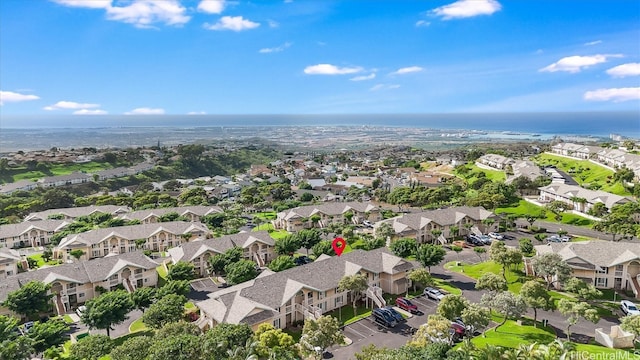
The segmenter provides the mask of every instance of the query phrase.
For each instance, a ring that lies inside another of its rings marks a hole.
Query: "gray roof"
[[[69,221],[61,220],[41,220],[43,221],[31,222],[22,222],[14,224],[10,224],[0,225],[0,238],[9,238],[19,236],[33,229],[50,232],[56,232],[61,230],[65,227],[71,223]]]
[[[582,262],[596,266],[603,267],[609,267],[635,260],[640,261],[640,244],[627,242],[615,242],[594,240],[592,241],[561,243],[550,243],[547,245],[537,245],[535,248],[538,254],[550,253],[551,252],[560,254],[564,260],[571,264]]]
[[[121,215],[120,218],[131,220],[134,219],[143,220],[151,216],[159,217],[169,213],[177,213],[181,216],[188,214],[193,214],[201,217],[207,215],[218,213],[222,213],[223,211],[219,206],[186,206],[184,207],[178,207],[160,208],[135,211]]]
[[[99,206],[91,205],[93,206],[82,207],[66,208],[52,209],[39,212],[30,213],[29,215],[25,217],[25,221],[41,220],[45,220],[51,215],[62,214],[70,218],[76,218],[82,216],[89,215],[98,212],[115,215],[131,211],[128,207],[124,206],[110,205],[103,205]]]
[[[373,211],[379,211],[379,207],[367,202],[330,202],[321,204],[297,207],[278,214],[278,218],[283,218],[288,219],[298,217],[309,217],[317,213],[322,213],[328,215],[340,215],[352,209],[362,213]]]
[[[267,231],[259,231],[255,232],[243,232],[230,235],[226,235],[219,238],[212,238],[184,243],[168,250],[174,262],[183,261],[190,261],[208,251],[219,253],[223,253],[234,247],[246,248],[255,242],[266,244],[270,246],[274,246],[275,242]]]
[[[457,224],[466,216],[476,221],[481,221],[488,218],[497,216],[482,207],[473,207],[462,206],[427,211],[425,212],[404,214],[389,220],[392,224],[393,228],[397,230],[403,230],[407,228],[418,230],[432,222],[440,226],[449,226]]]
[[[12,276],[3,279],[0,285],[0,302],[4,301],[9,293],[17,289],[22,285],[32,281],[40,281],[48,284],[58,280],[72,282],[79,284],[93,283],[106,280],[115,273],[119,271],[126,266],[130,266],[145,269],[154,269],[160,265],[144,255],[142,251],[137,251],[91,260],[37,269]]]
[[[16,261],[20,261],[21,257],[18,251],[4,247],[0,247],[0,260],[2,260],[2,258],[7,259],[12,259]]]
[[[80,243],[90,245],[97,244],[113,236],[117,236],[128,240],[145,239],[162,230],[166,231],[175,235],[184,234],[196,231],[204,232],[205,234],[209,232],[208,228],[204,224],[197,222],[189,222],[175,221],[169,222],[144,224],[116,227],[96,229],[81,233],[70,235],[62,239],[58,247],[61,248],[73,243]]]
[[[74,173],[63,175],[49,177],[45,177],[39,180],[39,182],[46,183],[53,183],[61,181],[70,181],[78,179],[92,179],[92,175],[87,174],[79,172],[74,172]]]
[[[574,197],[587,199],[585,200],[593,205],[598,202],[602,202],[609,209],[615,205],[631,201],[631,199],[600,190],[588,190],[577,185],[557,184],[550,184],[550,185],[538,188],[542,191],[556,195],[559,195],[570,199]]]

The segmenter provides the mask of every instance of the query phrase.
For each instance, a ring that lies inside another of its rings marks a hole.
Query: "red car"
[[[396,306],[397,306],[402,309],[411,313],[415,313],[419,311],[418,310],[417,306],[407,299],[402,297],[398,297],[396,300]]]

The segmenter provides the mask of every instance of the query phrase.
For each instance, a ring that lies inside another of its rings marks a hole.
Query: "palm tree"
[[[459,235],[459,231],[460,231],[459,227],[454,225],[455,226],[450,226],[449,231],[452,236],[454,239]]]
[[[244,347],[240,346],[227,350],[228,360],[258,360],[259,358],[256,350],[259,343],[251,338],[249,338],[246,343]]]

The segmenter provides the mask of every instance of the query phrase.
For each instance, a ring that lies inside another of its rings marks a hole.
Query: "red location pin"
[[[339,237],[338,237],[334,239],[332,243],[332,246],[336,254],[339,256],[342,254],[346,246],[347,245],[345,240],[343,238]]]

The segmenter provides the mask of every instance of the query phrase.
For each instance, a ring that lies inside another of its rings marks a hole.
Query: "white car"
[[[503,235],[500,234],[495,232],[489,232],[488,235],[489,236],[494,239],[498,240],[502,240],[504,239]]]
[[[428,287],[424,290],[423,294],[427,296],[427,297],[436,301],[438,301],[442,300],[445,296],[440,290],[435,288]]]
[[[363,223],[364,226],[371,228],[373,228],[373,223],[372,223],[368,220],[364,220]]]
[[[622,312],[626,315],[640,315],[640,311],[634,303],[630,301],[626,300],[622,300],[621,303],[621,308]]]

